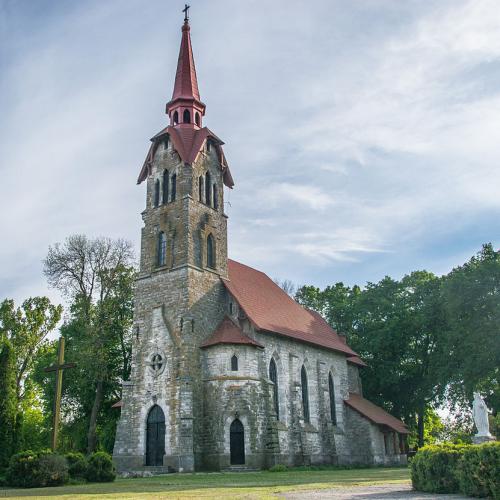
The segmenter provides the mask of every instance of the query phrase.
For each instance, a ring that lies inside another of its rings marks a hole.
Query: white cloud
[[[323,191],[319,188],[313,185],[307,185],[293,184],[285,182],[269,185],[260,191],[259,195],[259,199],[269,207],[274,208],[297,203],[316,211],[323,211],[334,204],[333,197]]]
[[[231,255],[276,274],[303,280],[320,265],[325,269],[320,278],[331,282],[330,269],[364,273],[392,273],[394,256],[406,261],[407,271],[413,268],[416,247],[426,257],[421,261],[432,270],[433,261],[442,270],[447,255],[461,256],[477,249],[484,235],[499,235],[500,203],[496,188],[500,183],[498,127],[500,108],[500,13],[496,0],[447,0],[439,3],[318,0],[313,7],[299,0],[278,0],[261,9],[260,2],[200,1],[192,9],[192,35],[202,98],[207,104],[206,124],[227,142],[225,149],[237,185],[230,196],[229,250]],[[38,19],[25,15],[18,3],[2,11],[0,82],[0,203],[2,244],[0,248],[0,294],[19,297],[45,288],[40,266],[48,245],[76,232],[128,237],[138,245],[145,189],[134,184],[151,136],[166,123],[163,108],[171,93],[180,36],[181,13],[158,0],[145,4],[136,0],[101,2],[86,0],[68,9],[52,11]],[[436,239],[444,234],[455,235],[461,247],[444,246],[436,257]],[[468,235],[469,227],[486,228],[475,237]]]

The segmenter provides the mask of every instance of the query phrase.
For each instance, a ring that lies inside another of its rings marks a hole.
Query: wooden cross
[[[53,452],[55,451],[57,446],[57,440],[60,417],[60,410],[62,387],[62,382],[63,370],[76,367],[76,363],[64,363],[64,355],[65,339],[61,336],[59,340],[58,351],[58,359],[57,364],[45,368],[44,372],[56,372],[56,381],[53,414],[53,426],[51,446]]]
[[[190,6],[187,4],[185,4],[185,8],[181,11],[185,13],[184,22],[187,23],[189,19],[188,13]]]

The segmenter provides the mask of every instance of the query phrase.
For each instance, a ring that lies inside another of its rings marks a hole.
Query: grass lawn
[[[146,478],[118,479],[113,483],[75,485],[60,487],[29,489],[0,489],[0,498],[45,498],[52,497],[77,499],[90,498],[115,498],[126,499],[139,498],[224,499],[257,499],[276,498],[275,494],[290,491],[310,490],[352,485],[370,485],[388,483],[409,483],[409,470],[405,468],[366,468],[368,469],[303,471],[292,470],[285,472],[211,473],[171,474]]]

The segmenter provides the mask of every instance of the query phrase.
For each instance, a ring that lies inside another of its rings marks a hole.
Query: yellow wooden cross
[[[45,372],[56,372],[56,383],[54,400],[53,419],[53,427],[51,441],[51,447],[54,452],[57,446],[57,440],[60,417],[60,409],[62,389],[62,382],[63,370],[76,367],[76,363],[64,363],[64,355],[65,339],[61,336],[59,340],[58,351],[58,360],[56,364],[44,369]]]

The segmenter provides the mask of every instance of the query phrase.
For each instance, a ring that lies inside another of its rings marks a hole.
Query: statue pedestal
[[[496,441],[496,437],[491,435],[485,435],[479,436],[481,435],[476,435],[472,437],[472,440],[474,444],[481,444],[487,442]]]

